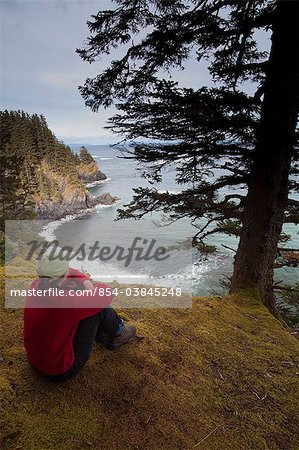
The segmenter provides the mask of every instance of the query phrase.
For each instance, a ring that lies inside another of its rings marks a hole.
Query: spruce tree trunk
[[[231,292],[250,287],[260,289],[264,294],[265,303],[272,312],[276,312],[273,291],[273,268],[277,252],[277,246],[283,223],[288,196],[288,180],[293,148],[295,131],[299,108],[299,36],[298,32],[299,10],[299,1],[285,0],[277,3],[272,35],[272,42],[261,114],[261,119],[257,133],[257,143],[250,178],[243,220],[243,227],[236,255],[232,280]]]

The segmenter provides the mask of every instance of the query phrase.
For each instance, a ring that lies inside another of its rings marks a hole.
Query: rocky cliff
[[[83,182],[87,184],[99,181],[105,181],[108,177],[102,172],[99,169],[96,162],[88,164],[80,164],[78,168],[78,173]]]
[[[84,184],[80,179],[78,174],[73,173],[73,179],[67,174],[63,174],[56,171],[45,161],[42,161],[40,165],[37,169],[38,175],[38,187],[32,198],[34,202],[36,211],[38,218],[46,219],[47,218],[59,218],[65,215],[88,207],[88,200],[91,199],[91,195],[86,188]]]
[[[77,165],[77,169],[79,176],[83,182],[87,184],[106,180],[107,176],[101,171],[97,164],[97,163],[88,151],[84,146],[82,146],[78,156],[79,160],[79,164]]]
[[[103,181],[108,178],[99,168],[96,162],[85,147],[81,147],[79,154],[74,153],[70,148],[58,140],[49,128],[44,117],[35,114],[31,116],[23,111],[2,111],[0,115],[0,131],[1,151],[0,172],[1,182],[0,209],[1,229],[4,229],[4,219],[13,218],[30,218],[55,219],[60,218],[68,214],[91,208],[102,201],[101,197],[94,199],[85,185],[91,183]],[[117,201],[116,197],[110,196],[109,199],[104,198],[104,203]]]
[[[87,184],[107,180],[105,173],[101,172],[95,160],[88,154],[89,161],[87,161],[79,156],[78,164],[75,165],[76,173],[72,173],[72,178],[68,174],[64,174],[54,171],[47,162],[43,161],[38,169],[40,176],[40,181],[38,193],[33,196],[38,218],[46,219],[53,218],[57,219],[69,214],[92,208],[98,204],[111,205],[119,199],[107,192],[102,194],[98,197],[93,197],[86,187]]]

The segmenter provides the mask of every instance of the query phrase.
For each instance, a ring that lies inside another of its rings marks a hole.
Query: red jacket
[[[23,332],[24,344],[30,363],[43,373],[49,375],[56,375],[63,374],[73,365],[74,361],[73,340],[78,324],[81,320],[102,311],[103,306],[107,306],[111,303],[113,296],[104,295],[100,296],[98,294],[93,298],[85,298],[79,295],[71,297],[66,290],[64,296],[27,296],[24,311],[24,325]],[[90,278],[75,269],[70,269],[68,278],[75,278],[77,285]],[[32,283],[29,290],[39,289],[39,278]],[[105,287],[105,285],[96,284],[97,287]],[[84,302],[88,304],[84,307]]]

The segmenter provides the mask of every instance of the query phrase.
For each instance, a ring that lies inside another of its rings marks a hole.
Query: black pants
[[[117,335],[121,329],[123,321],[112,308],[106,308],[94,315],[88,317],[80,321],[76,332],[73,341],[74,354],[75,358],[73,365],[68,371],[61,375],[50,376],[46,377],[53,381],[63,381],[72,378],[77,375],[80,370],[84,367],[90,356],[93,344],[96,341],[100,342],[105,340],[109,340]]]

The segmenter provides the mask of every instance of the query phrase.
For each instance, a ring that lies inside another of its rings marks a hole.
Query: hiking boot
[[[106,348],[112,350],[114,350],[120,347],[120,346],[130,342],[135,337],[136,333],[136,327],[133,325],[124,325],[123,331],[122,331],[120,335],[114,338],[109,342],[106,344]]]

